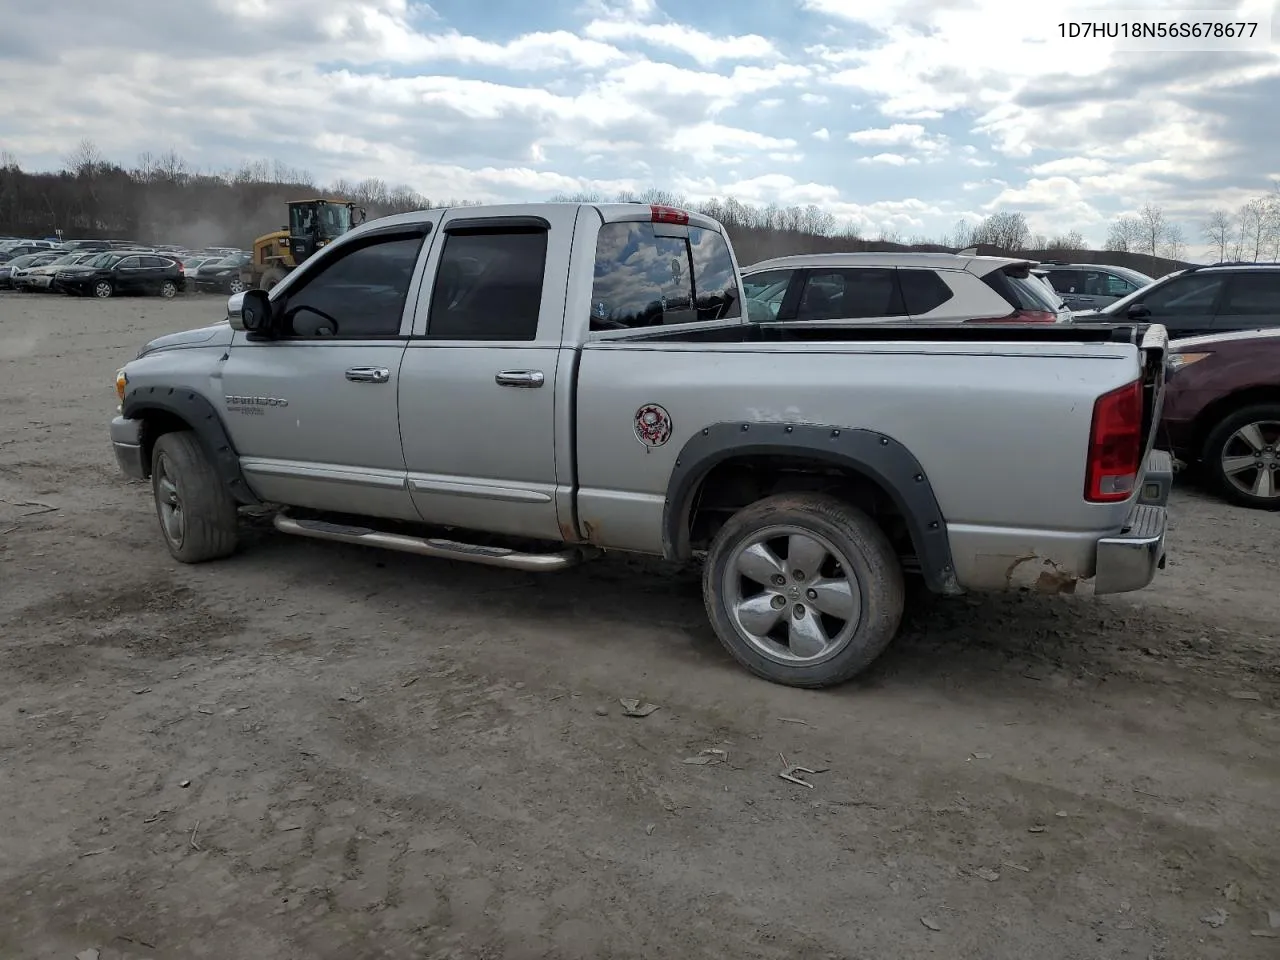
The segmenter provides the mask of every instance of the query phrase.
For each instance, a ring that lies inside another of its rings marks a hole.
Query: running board
[[[600,554],[593,548],[573,548],[547,553],[525,553],[506,548],[475,545],[438,538],[427,538],[380,531],[370,528],[315,519],[296,519],[281,511],[274,517],[273,524],[278,531],[288,534],[324,540],[381,548],[424,556],[463,561],[529,572],[553,572],[573,567]]]

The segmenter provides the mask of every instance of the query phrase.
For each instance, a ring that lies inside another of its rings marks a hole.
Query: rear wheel
[[[1265,403],[1247,407],[1227,415],[1209,432],[1202,454],[1202,465],[1208,479],[1225,498],[1240,505],[1256,509],[1280,510],[1280,404]]]
[[[178,290],[176,282],[172,280],[164,280],[160,286],[159,292],[162,297],[169,299],[176,297]]]
[[[797,687],[821,687],[840,683],[863,671],[881,654],[898,630],[904,606],[904,587],[901,567],[894,548],[878,525],[866,513],[832,495],[813,493],[771,496],[739,511],[724,525],[711,544],[703,574],[704,603],[716,634],[731,655],[752,672],[771,681]]]
[[[241,293],[248,289],[244,281],[240,278],[236,278],[231,280],[228,286],[229,291],[232,295]]]
[[[111,282],[107,280],[100,280],[94,283],[92,290],[94,296],[98,298],[110,298],[114,293],[114,288]]]
[[[236,504],[193,433],[189,430],[163,434],[156,442],[152,455],[152,489],[161,532],[171,554],[183,563],[198,563],[227,556],[234,552],[238,538],[238,524]]]

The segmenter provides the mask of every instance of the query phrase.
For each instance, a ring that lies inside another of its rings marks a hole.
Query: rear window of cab
[[[741,316],[737,279],[727,243],[719,231],[690,225],[676,230],[649,222],[617,222],[603,224],[598,235],[591,310],[590,329],[597,332],[704,321],[733,319]]]

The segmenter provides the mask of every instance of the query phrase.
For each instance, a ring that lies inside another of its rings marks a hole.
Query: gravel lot
[[[694,574],[622,557],[543,577],[283,537],[259,519],[236,558],[196,568],[172,563],[160,540],[147,487],[118,476],[107,438],[115,369],[150,337],[218,319],[222,298],[84,300],[0,292],[0,958],[70,958],[89,947],[119,958],[866,958],[1254,958],[1279,956],[1280,840],[1280,577],[1274,564],[1280,516],[1250,513],[1182,489],[1175,494],[1171,566],[1147,592],[1119,598],[1012,596],[945,601],[913,595],[905,632],[867,678],[824,694],[789,690],[751,678],[722,653],[705,621]],[[812,790],[779,780],[779,754],[817,770]],[[660,704],[645,720],[622,716],[619,696]],[[706,747],[726,750],[727,763],[684,764]]]

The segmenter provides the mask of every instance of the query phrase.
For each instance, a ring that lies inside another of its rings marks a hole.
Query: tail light
[[[662,205],[651,205],[651,222],[684,225],[689,224],[689,213],[674,207]]]
[[[1034,311],[1021,309],[1002,317],[973,319],[964,321],[970,323],[1056,323],[1059,315],[1046,311]]]
[[[1136,380],[1098,398],[1094,405],[1090,434],[1086,472],[1085,499],[1092,502],[1107,503],[1127,500],[1136,488],[1143,446],[1142,425],[1143,400],[1141,382]]]

